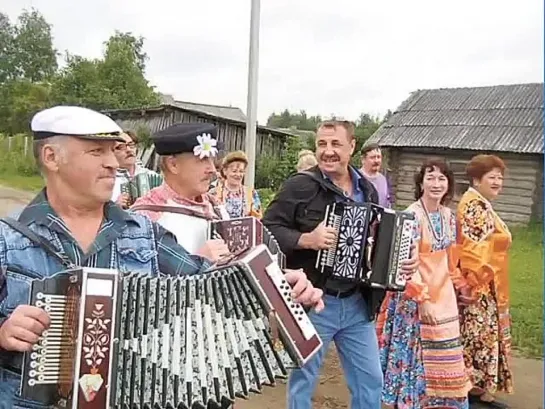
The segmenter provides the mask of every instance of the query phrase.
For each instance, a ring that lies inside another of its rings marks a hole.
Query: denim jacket
[[[111,202],[105,206],[105,219],[91,248],[86,254],[80,249],[64,223],[51,208],[43,191],[22,212],[18,220],[52,244],[58,252],[68,257],[75,265],[104,268],[116,268],[121,272],[137,272],[156,275],[160,272],[173,275],[201,273],[211,265],[206,260],[189,254],[177,244],[173,236],[144,216],[124,211]],[[32,280],[47,277],[66,269],[58,260],[29,239],[0,222],[0,269],[6,268],[7,295],[0,303],[0,316],[8,317],[17,306],[29,303],[30,284]],[[0,350],[0,409],[7,408],[43,409],[47,407],[34,402],[24,401],[18,397],[20,381],[19,370],[22,354]]]

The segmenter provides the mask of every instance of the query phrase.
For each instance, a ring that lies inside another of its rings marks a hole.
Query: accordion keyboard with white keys
[[[405,279],[400,269],[401,262],[409,258],[410,247],[413,234],[414,215],[385,208],[369,203],[363,204],[338,202],[328,206],[326,210],[325,222],[326,226],[335,228],[337,235],[337,239],[331,248],[318,251],[315,268],[328,278],[396,291],[403,291],[405,287]]]
[[[290,296],[291,288],[269,251],[262,244],[225,265],[204,274],[180,277],[153,277],[135,274],[120,276],[116,270],[84,269],[62,272],[53,277],[32,282],[30,303],[43,308],[50,314],[52,324],[29,353],[24,354],[20,396],[45,404],[74,409],[93,408],[131,409],[194,408],[228,408],[237,397],[248,398],[252,392],[260,392],[264,385],[274,385],[277,378],[286,378],[290,369],[304,365],[321,347],[322,343],[302,306],[294,303]]]

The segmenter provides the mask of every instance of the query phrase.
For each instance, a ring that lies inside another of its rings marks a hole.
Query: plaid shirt
[[[106,204],[104,210],[105,217],[96,237],[88,252],[84,253],[73,237],[65,223],[51,207],[43,190],[23,211],[19,217],[19,221],[24,224],[35,223],[46,227],[56,233],[59,238],[65,253],[74,264],[80,266],[104,268],[110,268],[112,257],[112,243],[120,236],[122,231],[131,223],[139,223],[130,213],[123,210],[112,202]],[[174,236],[159,225],[153,224],[155,235],[159,266],[161,273],[168,275],[190,275],[202,272],[209,268],[211,264],[202,257],[189,254],[185,249],[178,245]]]

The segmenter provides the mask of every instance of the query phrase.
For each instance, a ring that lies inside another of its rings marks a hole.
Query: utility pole
[[[257,111],[258,72],[259,54],[259,39],[260,17],[260,0],[251,0],[250,40],[249,51],[248,81],[247,100],[247,109],[245,150],[248,157],[248,166],[245,178],[245,184],[253,190],[255,181],[255,167],[256,163],[255,159],[256,143]]]

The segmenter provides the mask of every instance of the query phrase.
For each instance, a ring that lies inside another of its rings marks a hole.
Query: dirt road
[[[512,363],[514,372],[515,384],[515,395],[505,397],[506,401],[511,405],[511,409],[544,409],[543,402],[544,391],[543,366],[543,361],[520,358],[514,358]],[[339,361],[333,348],[329,353],[315,394],[314,409],[344,409],[349,407],[349,395],[342,374]],[[285,407],[285,385],[279,384],[274,388],[266,388],[261,395],[254,395],[247,401],[241,401],[237,403],[236,409],[279,409]],[[35,195],[0,186],[0,216],[4,216],[24,206]]]
[[[23,208],[36,194],[21,191],[14,189],[0,186],[0,217],[3,217]]]
[[[516,393],[510,396],[499,396],[511,405],[511,409],[543,409],[543,395],[544,391],[543,382],[543,361],[518,358],[513,358],[513,364]],[[349,393],[344,381],[340,363],[333,347],[329,352],[314,398],[314,409],[349,409]],[[268,388],[260,395],[254,395],[248,400],[236,404],[236,409],[276,409],[285,408],[286,389],[284,384],[280,384],[273,388]]]

